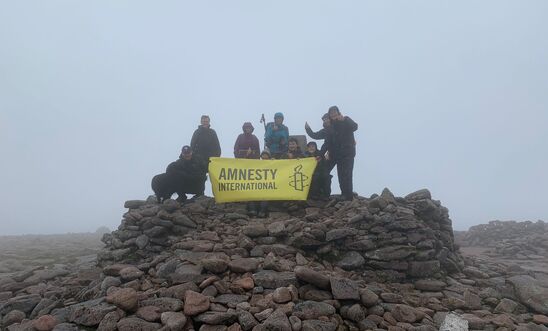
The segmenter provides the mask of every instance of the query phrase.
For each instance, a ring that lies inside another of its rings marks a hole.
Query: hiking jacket
[[[258,138],[253,134],[249,134],[243,133],[238,136],[234,146],[234,154],[235,158],[239,158],[258,159],[260,158],[260,147]],[[247,152],[250,147],[251,149],[251,154],[247,156]]]
[[[265,145],[269,150],[271,154],[276,154],[283,153],[287,152],[288,145],[289,133],[287,126],[282,124],[278,125],[278,129],[274,130],[275,123],[271,122],[267,124],[265,135]]]
[[[194,155],[199,155],[208,161],[210,157],[217,157],[221,155],[221,149],[219,141],[215,130],[201,126],[200,125],[194,133],[191,140],[191,146]]]

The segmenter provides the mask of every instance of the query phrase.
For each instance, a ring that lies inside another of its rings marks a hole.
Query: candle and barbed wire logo
[[[304,188],[308,186],[307,181],[309,177],[301,172],[301,171],[303,167],[302,165],[298,165],[298,166],[294,168],[294,174],[290,176],[290,180],[289,185],[298,191],[304,191]]]

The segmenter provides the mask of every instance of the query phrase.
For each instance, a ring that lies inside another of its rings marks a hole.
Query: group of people
[[[325,199],[331,195],[331,172],[336,165],[342,200],[353,200],[353,174],[354,160],[356,153],[354,134],[358,126],[350,117],[342,115],[337,106],[333,106],[322,116],[323,128],[318,131],[313,131],[309,125],[305,122],[305,132],[314,140],[324,140],[321,149],[314,141],[307,143],[305,152],[300,149],[297,139],[289,137],[289,128],[283,124],[284,118],[283,113],[276,113],[273,121],[265,125],[264,148],[261,152],[259,140],[253,133],[255,127],[249,122],[245,122],[242,127],[243,133],[237,137],[234,147],[234,157],[250,159],[295,159],[307,157],[314,157],[319,162],[312,178],[309,194],[310,199]],[[174,193],[178,194],[177,201],[182,202],[187,199],[186,194],[203,195],[207,178],[209,157],[218,157],[222,154],[218,137],[215,130],[210,127],[210,117],[204,114],[201,118],[201,124],[193,134],[190,145],[183,146],[179,159],[169,164],[165,173],[154,176],[152,180],[152,188],[159,202],[170,198]],[[262,214],[267,213],[266,203],[257,202],[250,208]]]

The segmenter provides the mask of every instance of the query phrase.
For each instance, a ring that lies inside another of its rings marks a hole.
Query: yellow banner
[[[313,173],[317,164],[316,158],[307,158],[287,160],[263,160],[210,157],[209,173],[216,202],[258,201],[279,200],[306,200],[308,194]]]

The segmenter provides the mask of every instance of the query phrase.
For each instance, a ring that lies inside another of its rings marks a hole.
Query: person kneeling
[[[162,202],[167,199],[170,199],[174,192],[178,194],[177,202],[184,202],[187,198],[186,194],[194,194],[196,196],[204,195],[206,176],[203,170],[207,165],[206,161],[198,156],[194,156],[190,146],[185,145],[182,149],[179,159],[169,164],[165,173],[154,176],[151,185],[153,190],[157,198],[158,202]]]

